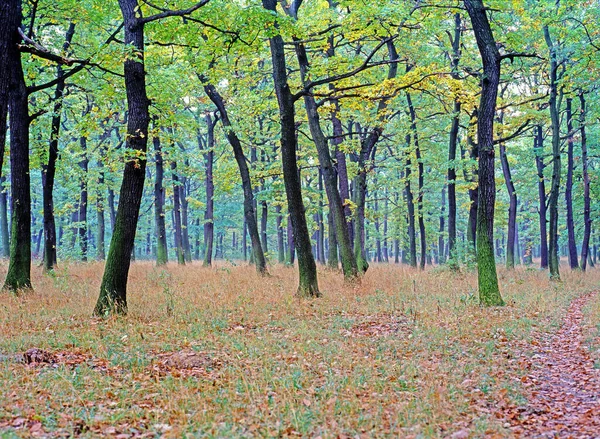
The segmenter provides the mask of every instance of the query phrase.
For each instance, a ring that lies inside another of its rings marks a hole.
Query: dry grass
[[[563,283],[550,283],[546,273],[533,270],[500,271],[501,290],[509,306],[488,310],[477,306],[475,274],[457,274],[438,269],[423,272],[391,265],[374,265],[359,285],[345,285],[339,273],[320,272],[321,300],[300,300],[292,296],[296,283],[296,270],[272,266],[270,278],[258,278],[252,267],[221,264],[210,270],[196,264],[159,270],[150,263],[133,264],[129,284],[129,316],[102,321],[90,318],[104,267],[99,263],[64,265],[53,278],[35,271],[34,292],[15,297],[4,293],[0,302],[0,354],[11,355],[36,347],[50,351],[67,360],[41,368],[0,360],[0,437],[39,435],[130,436],[205,437],[275,437],[279,436],[328,437],[445,437],[456,435],[508,437],[508,432],[492,410],[499,399],[520,400],[519,382],[504,373],[511,341],[529,337],[533,331],[553,330],[573,295],[595,288],[600,280],[600,271],[592,270],[586,274],[563,272]]]

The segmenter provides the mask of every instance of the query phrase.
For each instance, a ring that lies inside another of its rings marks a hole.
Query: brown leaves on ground
[[[499,414],[507,419],[516,435],[526,437],[553,438],[589,438],[600,437],[600,371],[596,369],[588,351],[583,344],[582,324],[583,316],[582,309],[594,294],[586,294],[574,300],[569,308],[559,331],[555,335],[546,334],[530,342],[528,347],[535,352],[530,360],[521,356],[514,358],[515,368],[530,371],[521,379],[528,401],[525,407],[503,406]]]
[[[216,372],[226,363],[221,359],[216,357],[212,354],[205,352],[197,352],[193,350],[186,349],[177,352],[163,353],[158,354],[156,361],[153,362],[151,369],[159,375],[163,376],[167,374],[171,374],[175,376],[193,376],[214,379]]]
[[[413,324],[404,316],[398,316],[385,314],[381,315],[360,316],[362,315],[354,316],[359,321],[347,330],[341,331],[341,335],[352,338],[359,337],[372,337],[395,336],[405,337],[412,332]]]

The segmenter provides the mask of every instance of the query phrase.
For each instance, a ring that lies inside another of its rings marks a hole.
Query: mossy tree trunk
[[[310,237],[307,225],[296,156],[297,146],[294,99],[288,84],[284,45],[281,35],[277,34],[269,38],[273,70],[273,79],[279,107],[281,131],[281,148],[284,182],[289,212],[292,224],[295,246],[297,254],[299,270],[299,285],[297,295],[305,297],[311,297],[320,296],[317,279],[317,273],[315,261],[312,253]],[[276,13],[277,0],[262,0],[263,7],[271,12]],[[278,31],[278,24],[274,21],[273,28]]]
[[[13,291],[25,288],[31,288],[31,205],[29,163],[29,132],[28,95],[24,77],[18,45],[21,39],[18,32],[22,19],[22,8],[21,1],[15,0],[7,0],[1,8],[2,31],[0,31],[0,62],[5,70],[2,75],[0,90],[5,89],[8,95],[8,102],[10,126],[10,154],[11,176],[11,208],[12,214],[10,252],[10,260],[4,288]]]
[[[505,305],[499,290],[494,252],[493,236],[495,197],[494,134],[493,129],[500,76],[501,57],[489,24],[486,9],[481,0],[464,0],[465,6],[470,17],[483,65],[483,74],[481,78],[481,92],[478,112],[477,127],[477,140],[479,152],[477,230],[477,254],[479,297],[482,304],[486,306],[492,306]]]
[[[125,21],[124,29],[125,42],[132,45],[136,50],[137,56],[127,58],[124,63],[125,84],[127,97],[128,115],[126,145],[128,150],[136,152],[136,156],[128,159],[125,166],[113,231],[98,300],[94,311],[95,315],[104,316],[112,313],[123,314],[127,312],[127,282],[145,179],[146,158],[149,118],[149,101],[146,91],[144,63],[144,23],[140,21],[140,11],[136,0],[118,0]]]

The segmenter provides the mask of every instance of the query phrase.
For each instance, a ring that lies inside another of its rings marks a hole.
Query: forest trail
[[[532,342],[535,353],[531,359],[530,373],[522,379],[529,396],[527,405],[518,409],[519,416],[512,417],[512,429],[516,436],[544,438],[600,438],[600,369],[595,369],[593,360],[584,344],[584,338],[582,328],[583,314],[582,309],[596,293],[588,293],[577,298],[571,303],[560,330],[554,334],[547,334]]]

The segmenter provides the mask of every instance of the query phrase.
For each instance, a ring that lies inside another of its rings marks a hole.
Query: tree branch
[[[138,21],[142,24],[146,24],[150,22],[169,17],[178,16],[182,17],[190,14],[199,9],[207,4],[211,0],[202,0],[189,8],[180,10],[164,10],[161,13],[142,18]],[[156,6],[152,6],[158,9]]]
[[[531,122],[531,119],[527,119],[514,133],[506,137],[494,140],[493,144],[495,145],[497,144],[504,143],[517,137],[532,127],[529,127],[529,123]]]
[[[309,93],[311,89],[317,86],[334,82],[351,77],[367,69],[381,65],[394,64],[398,63],[400,60],[392,60],[370,63],[371,60],[379,50],[389,42],[394,40],[396,36],[389,37],[382,40],[369,54],[361,65],[354,69],[348,72],[314,81],[307,82],[303,88],[293,96],[294,102]]]

